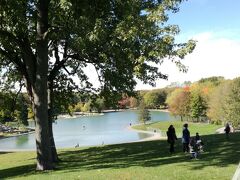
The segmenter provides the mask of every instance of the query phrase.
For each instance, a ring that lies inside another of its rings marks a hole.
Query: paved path
[[[232,179],[233,180],[240,180],[240,162],[239,164]]]

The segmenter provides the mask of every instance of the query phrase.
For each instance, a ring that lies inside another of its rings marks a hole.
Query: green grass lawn
[[[183,125],[185,122],[177,121],[163,121],[161,122],[157,122],[149,124],[133,126],[134,129],[142,130],[146,130],[151,129],[161,130],[163,136],[166,136],[166,132],[171,124],[175,127],[176,133],[178,137],[181,137],[182,133]],[[213,134],[215,133],[217,129],[222,127],[221,125],[217,125],[204,123],[197,123],[187,122],[189,126],[188,130],[189,129],[191,136],[195,136],[197,131],[200,135],[200,136],[203,135]]]
[[[193,179],[202,180],[218,179],[220,180],[231,179],[236,169],[240,159],[240,133],[234,133],[230,135],[230,140],[226,140],[224,134],[219,134],[203,135],[202,138],[205,143],[205,152],[201,154],[198,160],[195,159],[191,160],[189,154],[185,154],[181,152],[182,147],[179,139],[176,145],[176,154],[172,155],[168,154],[168,145],[166,140],[162,140],[124,144],[95,147],[68,149],[60,150],[59,153],[62,162],[57,165],[55,171],[39,172],[35,172],[35,152],[0,152],[0,179],[58,179],[89,179],[111,180],[115,179],[126,180],[137,180],[141,179],[152,180],[152,179],[161,180],[195,180]]]

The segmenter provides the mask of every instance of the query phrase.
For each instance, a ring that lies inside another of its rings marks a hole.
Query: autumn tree
[[[240,78],[235,78],[231,83],[229,92],[226,97],[225,112],[226,113],[225,118],[225,122],[231,122],[232,124],[235,128],[239,127],[240,123],[240,118],[239,120],[240,114]]]
[[[168,95],[166,102],[168,105],[170,113],[171,113],[176,116],[180,116],[182,122],[184,118],[188,119],[190,116],[190,94],[191,96],[189,89],[181,88],[176,88],[172,93]]]
[[[134,108],[138,107],[138,99],[135,97],[130,97],[129,100],[129,106],[130,108]]]
[[[231,88],[230,83],[231,85],[231,81],[225,81],[220,84],[220,85],[216,87],[210,95],[210,97],[208,105],[207,115],[212,123],[218,124],[222,124],[228,121],[225,110],[227,105],[226,100],[227,97]]]

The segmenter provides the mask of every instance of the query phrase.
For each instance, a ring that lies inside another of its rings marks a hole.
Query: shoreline
[[[138,110],[134,108],[130,109],[132,108],[128,109],[121,109],[113,110],[115,109],[105,110],[101,111],[100,113],[96,112],[74,112],[73,115],[65,114],[61,114],[57,116],[57,120],[64,119],[79,118],[79,117],[96,116],[101,116],[105,114],[105,113],[120,112],[132,110],[132,111],[136,111]],[[169,114],[169,110],[167,109],[149,109],[149,111],[155,111],[164,112],[168,112]]]
[[[127,128],[128,130],[137,132],[142,133],[150,134],[153,136],[145,138],[135,141],[133,142],[141,142],[145,141],[160,140],[164,140],[167,138],[163,136],[162,137],[161,132],[147,131],[134,129],[133,126],[136,126],[140,124],[136,124],[134,125],[128,126]]]
[[[31,134],[35,133],[35,129],[30,128],[32,129],[27,132],[24,132],[20,133],[22,132],[18,133],[12,134],[8,136],[4,135],[6,136],[3,135],[0,135],[0,140],[13,137],[18,137],[19,136]]]
[[[57,120],[62,119],[66,119],[77,118],[81,117],[94,116],[101,116],[105,114],[106,113],[116,112],[120,112],[125,111],[125,109],[119,109],[117,110],[104,110],[99,113],[97,112],[74,112],[73,115],[65,114],[61,114],[57,116]],[[126,109],[126,111],[127,110],[129,109]]]
[[[171,112],[167,109],[147,109],[150,111],[154,111],[165,112],[169,113]]]
[[[80,117],[95,116],[100,116],[105,114],[102,113],[75,113],[72,115],[66,114],[62,114],[57,116],[57,120],[64,119],[79,118]]]

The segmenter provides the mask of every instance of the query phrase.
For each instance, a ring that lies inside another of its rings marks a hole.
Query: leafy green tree
[[[146,123],[146,122],[151,120],[151,117],[150,112],[146,107],[144,101],[141,101],[140,105],[139,106],[139,112],[138,119],[139,121],[144,123],[145,125]]]
[[[202,96],[201,95],[199,91],[192,91],[191,93],[190,106],[191,112],[191,116],[193,119],[194,120],[200,121],[202,118],[206,118],[206,114],[207,106],[206,102]]]
[[[0,118],[2,123],[5,123],[6,121],[10,121],[12,120],[11,111],[12,102],[12,98],[11,94],[5,92],[1,92],[3,93],[0,93],[0,107],[1,113]]]
[[[152,108],[157,109],[161,107],[165,107],[165,103],[167,94],[165,90],[163,89],[157,89],[159,90],[143,91],[140,93],[142,98],[143,98],[145,103],[147,107],[148,108]]]
[[[99,114],[105,107],[105,102],[104,98],[97,98],[94,104],[94,107],[97,111]]]
[[[157,100],[157,105],[156,106],[160,108],[165,108],[166,106],[167,93],[165,89],[157,89],[159,90],[154,90],[157,94],[158,95]]]
[[[181,63],[181,59],[195,48],[195,41],[189,41],[188,43],[176,44],[174,37],[180,30],[177,26],[165,24],[168,19],[167,14],[170,11],[177,12],[181,0],[147,1],[112,1],[102,0],[97,2],[93,1],[55,0],[35,0],[13,1],[1,0],[0,15],[1,19],[0,40],[0,50],[1,68],[9,68],[25,80],[25,86],[31,101],[36,127],[37,169],[40,170],[52,169],[56,154],[51,147],[56,147],[53,143],[52,122],[54,111],[54,91],[55,85],[64,81],[71,81],[67,78],[62,78],[62,81],[57,81],[59,76],[70,76],[77,75],[84,89],[92,88],[83,69],[90,63],[95,67],[103,86],[100,87],[102,94],[108,96],[107,102],[118,93],[130,93],[136,84],[136,78],[144,82],[153,85],[155,80],[159,78],[168,78],[158,70],[156,65],[162,63],[163,59],[167,57],[171,58],[182,71],[185,71],[185,67]]]
[[[157,93],[153,91],[150,91],[146,93],[143,98],[144,98],[144,102],[147,108],[157,108],[158,102],[158,93]]]
[[[13,121],[16,120],[16,111],[20,111],[20,110],[22,107],[18,105],[19,103],[19,97],[20,91],[16,92],[9,90],[7,91],[5,90],[0,93],[0,97],[2,100],[0,102],[0,108],[2,111],[2,115],[1,121],[4,123],[9,121]]]
[[[18,113],[19,111],[18,115],[17,120],[18,118],[19,123],[25,125],[23,126],[28,126],[28,106],[25,100],[23,95],[21,95],[19,99],[19,108],[20,106]]]

